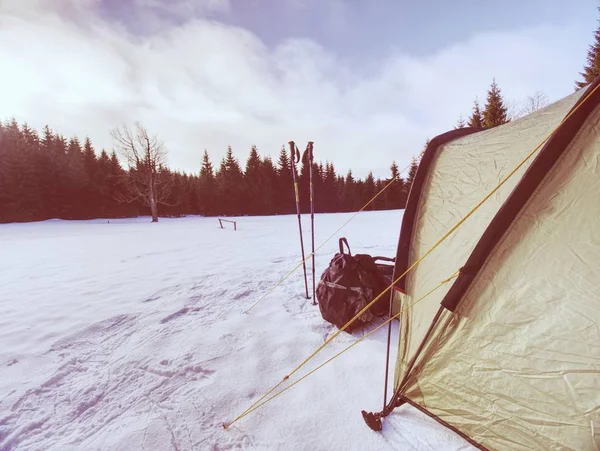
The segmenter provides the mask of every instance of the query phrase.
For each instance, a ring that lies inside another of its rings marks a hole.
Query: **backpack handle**
[[[348,255],[352,256],[350,249],[347,239],[344,237],[343,237],[339,239],[339,250],[340,254],[344,254],[344,252],[343,245],[345,244],[348,250]]]

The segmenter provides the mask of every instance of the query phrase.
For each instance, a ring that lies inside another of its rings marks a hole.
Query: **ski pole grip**
[[[344,250],[343,247],[345,243],[347,250],[348,248],[348,255],[352,256],[351,255],[351,253],[349,245],[347,239],[344,237],[343,237],[339,239],[339,248],[340,254],[344,254]]]

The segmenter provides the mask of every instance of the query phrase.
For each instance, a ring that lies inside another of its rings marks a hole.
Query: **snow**
[[[150,223],[148,217],[124,220],[62,221],[0,225],[0,450],[313,450],[472,450],[462,438],[408,405],[398,409],[386,419],[382,433],[370,431],[359,412],[381,410],[387,328],[383,329],[269,403],[224,430],[222,424],[235,418],[278,382],[337,330],[321,318],[318,308],[305,299],[301,268],[247,314],[242,313],[301,261],[296,215],[285,216],[236,218],[238,229],[220,229],[216,218],[189,217]],[[337,237],[346,236],[353,251],[388,256],[394,256],[402,211],[362,212],[317,253],[317,281],[337,248]],[[343,333],[291,378],[292,382],[354,341],[358,337]],[[315,216],[317,247],[350,217],[349,213]],[[310,251],[309,215],[303,217],[307,255]]]

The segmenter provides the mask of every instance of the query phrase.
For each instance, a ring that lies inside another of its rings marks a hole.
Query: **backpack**
[[[367,254],[360,254],[352,255],[346,238],[339,238],[339,253],[335,254],[328,267],[323,273],[316,289],[316,293],[322,318],[340,328],[352,318],[392,283],[394,266],[375,263],[379,260],[395,263],[395,259],[383,257],[373,257]],[[380,316],[389,312],[390,296],[384,295],[344,331],[350,332],[372,321],[375,316]],[[344,252],[344,243],[347,249],[347,253]]]

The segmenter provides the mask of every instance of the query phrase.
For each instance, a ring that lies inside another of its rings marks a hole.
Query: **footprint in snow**
[[[186,314],[191,310],[187,307],[184,307],[178,311],[171,314],[161,320],[160,323],[163,324]]]

